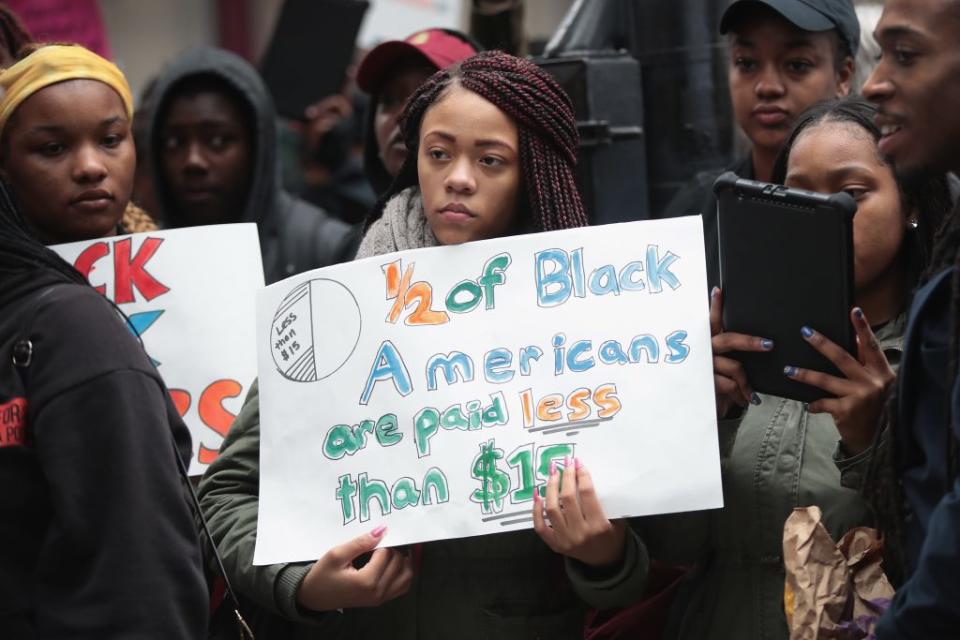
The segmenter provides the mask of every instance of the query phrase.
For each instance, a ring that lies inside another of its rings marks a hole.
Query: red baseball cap
[[[383,42],[370,51],[363,59],[357,73],[357,85],[364,91],[371,94],[378,92],[390,71],[399,63],[411,59],[420,60],[440,70],[477,53],[476,49],[466,41],[441,29],[429,29],[414,33],[405,39]]]

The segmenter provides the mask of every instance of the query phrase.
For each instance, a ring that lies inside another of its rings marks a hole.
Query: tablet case
[[[285,0],[269,45],[262,61],[262,74],[274,100],[278,113],[288,119],[303,120],[305,108],[323,98],[342,92],[346,70],[354,56],[357,36],[369,2],[365,0]]]
[[[720,272],[723,291],[724,330],[772,339],[775,346],[771,352],[729,354],[743,364],[749,382],[755,391],[807,402],[831,395],[815,387],[796,382],[784,375],[784,367],[790,365],[841,376],[840,372],[801,337],[801,327],[809,326],[855,355],[855,335],[849,318],[854,290],[852,223],[857,204],[848,193],[822,194],[739,178],[729,171],[713,183],[718,202]]]

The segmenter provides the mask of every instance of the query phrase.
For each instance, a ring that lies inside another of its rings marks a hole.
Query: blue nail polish
[[[763,349],[768,350],[772,350],[774,345],[773,341],[769,339],[762,339],[761,341],[761,345]]]
[[[863,320],[864,318],[864,314],[861,308],[857,307],[854,310],[854,314],[857,319],[859,320]]]
[[[784,374],[789,377],[794,377],[797,373],[797,367],[793,366],[788,366],[784,367]]]
[[[813,336],[814,332],[811,328],[805,326],[801,328],[801,332],[803,336],[803,337],[808,339]]]
[[[752,405],[760,405],[761,403],[761,399],[757,393],[752,393],[750,401]]]

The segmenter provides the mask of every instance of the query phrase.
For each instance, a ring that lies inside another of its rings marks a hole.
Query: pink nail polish
[[[386,525],[379,525],[370,532],[370,536],[371,535],[376,538],[381,538],[387,529]]]
[[[536,487],[533,492],[533,499],[535,504],[539,504],[539,503],[541,499],[539,493],[539,491]]]
[[[578,470],[582,469],[584,466],[582,462],[579,458],[574,458],[574,461],[575,469]]]
[[[569,468],[569,457],[565,455],[563,464],[564,470],[565,470]]]
[[[549,469],[549,473],[551,476],[555,474],[556,470],[556,460],[551,460]]]

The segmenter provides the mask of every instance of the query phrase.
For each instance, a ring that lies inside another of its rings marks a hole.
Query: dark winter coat
[[[823,512],[823,524],[836,541],[852,528],[869,523],[869,509],[856,490],[843,486],[841,475],[862,474],[870,454],[848,458],[838,467],[835,457],[841,438],[830,414],[811,414],[800,401],[762,394],[760,405],[752,405],[740,418],[722,420],[718,423],[724,505],[721,509],[636,518],[631,521],[646,548],[637,558],[651,557],[675,565],[696,565],[673,604],[667,637],[685,640],[786,640],[789,635],[783,605],[784,580],[783,537],[784,522],[795,507],[818,505]],[[877,331],[877,338],[884,353],[894,367],[900,360],[905,319],[903,314]],[[640,562],[632,570],[644,575],[649,567]],[[625,600],[614,591],[605,594],[619,603]],[[580,592],[587,601],[599,605],[592,594]]]
[[[899,590],[877,629],[878,639],[957,638],[960,622],[960,479],[949,474],[947,430],[952,430],[954,440],[960,440],[960,379],[948,389],[950,332],[955,330],[957,318],[950,318],[952,268],[935,276],[915,294],[905,338],[905,350],[900,372],[900,389],[895,447],[895,458],[910,514],[904,525],[907,558],[912,575]]]
[[[174,456],[190,461],[191,436],[177,413],[159,375],[142,348],[109,303],[92,288],[51,276],[48,269],[40,267],[18,274],[0,273],[0,470],[0,635],[4,638],[109,638],[193,639],[205,637],[208,613],[208,599],[197,532]]]

